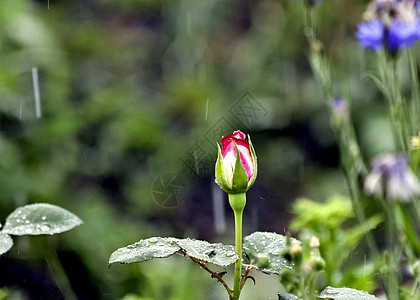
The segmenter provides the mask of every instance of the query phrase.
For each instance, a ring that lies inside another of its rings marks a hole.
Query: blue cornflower
[[[362,47],[375,51],[377,51],[383,47],[388,51],[392,53],[395,53],[402,48],[413,46],[415,41],[419,39],[419,29],[420,25],[418,22],[412,23],[408,23],[394,19],[390,20],[389,25],[385,25],[381,19],[375,19],[367,23],[363,23],[359,24],[356,36]]]
[[[404,156],[397,154],[385,154],[377,157],[373,160],[372,167],[370,172],[365,179],[364,186],[365,192],[370,195],[374,195],[378,197],[385,197],[389,199],[397,199],[401,201],[407,202],[414,196],[420,195],[420,182],[410,168],[407,160]]]
[[[382,47],[383,39],[383,34],[384,30],[382,21],[378,19],[365,23],[360,23],[358,26],[358,30],[356,34],[357,39],[363,47],[374,51],[378,51]]]
[[[411,24],[408,24],[398,20],[395,20],[385,33],[386,34],[385,39],[386,39],[387,47],[391,52],[395,52],[402,48],[414,46],[416,41],[418,37],[418,32],[417,27],[415,23]]]

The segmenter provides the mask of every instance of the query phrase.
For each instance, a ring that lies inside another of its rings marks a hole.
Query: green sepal
[[[230,193],[231,189],[228,185],[225,178],[225,174],[223,160],[220,147],[218,143],[217,142],[218,150],[218,157],[216,162],[215,173],[216,182],[226,193]]]
[[[248,189],[248,179],[245,168],[243,166],[240,157],[240,153],[237,146],[235,142],[234,143],[236,150],[236,156],[235,169],[233,173],[231,194],[232,193],[243,193],[247,191]]]

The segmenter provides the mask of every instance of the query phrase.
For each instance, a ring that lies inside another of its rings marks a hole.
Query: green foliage
[[[261,271],[265,273],[279,274],[284,268],[289,269],[293,266],[292,262],[285,258],[285,252],[287,251],[291,244],[300,244],[301,242],[295,239],[278,234],[269,232],[256,232],[244,238],[243,247],[243,262],[244,264]]]
[[[61,233],[73,229],[73,228],[82,224],[82,220],[72,213],[60,207],[54,205],[43,203],[38,203],[21,207],[12,212],[7,218],[4,226],[2,232],[12,235],[43,235],[41,234],[51,235]]]
[[[54,205],[43,203],[37,203],[20,207],[14,211],[7,217],[6,222],[0,233],[0,255],[8,251],[13,245],[13,241],[10,235],[15,235],[19,236],[24,235],[52,235],[61,233],[72,229],[77,226],[81,225],[84,222],[78,217],[72,213],[60,207]]]
[[[0,232],[0,255],[4,254],[5,253],[10,250],[10,249],[13,245],[13,241],[11,237],[7,234],[3,232]]]
[[[343,300],[379,300],[375,296],[371,295],[366,292],[348,288],[340,288],[326,287],[321,293],[318,297],[318,298],[322,299]]]
[[[129,295],[125,295],[121,300],[153,300],[153,298],[146,297],[142,297],[132,294],[127,294]]]
[[[325,203],[316,202],[305,198],[299,198],[293,205],[292,211],[296,216],[292,221],[290,225],[292,230],[300,230],[306,228],[308,228],[319,231],[324,229],[331,230],[339,227],[347,220],[353,217],[353,211],[351,205],[351,203],[347,197],[343,196],[334,196],[327,199]]]
[[[278,299],[281,300],[300,300],[297,296],[284,292],[279,292],[278,295]]]
[[[205,241],[189,239],[163,238],[159,237],[154,237],[142,240],[134,244],[119,249],[112,253],[108,264],[120,263],[125,264],[143,262],[155,258],[165,258],[177,253],[192,259],[207,263],[207,262],[221,267],[225,267],[236,262],[240,258],[234,251],[234,246],[219,244],[211,244]]]
[[[313,201],[305,198],[297,199],[292,208],[295,216],[291,223],[292,230],[300,231],[301,240],[308,241],[311,235],[316,236],[320,241],[320,251],[321,255],[325,261],[325,271],[326,283],[331,285],[338,286],[346,285],[363,290],[372,290],[374,286],[368,282],[373,282],[373,275],[374,269],[364,261],[360,261],[358,265],[353,262],[347,266],[347,261],[350,254],[359,244],[367,232],[375,228],[381,223],[382,219],[381,215],[375,215],[370,218],[363,224],[354,224],[354,216],[350,201],[347,197],[341,196],[332,196],[323,203]],[[310,249],[304,247],[306,257],[309,253]]]

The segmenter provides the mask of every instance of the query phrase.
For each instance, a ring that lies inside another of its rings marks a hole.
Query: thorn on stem
[[[246,283],[246,280],[251,279],[253,281],[254,285],[256,285],[256,281],[254,277],[250,276],[247,276],[245,280]]]
[[[228,273],[225,271],[221,272],[216,274],[220,277],[219,278],[221,278],[226,274]],[[212,274],[211,277],[212,278],[217,278],[216,276]]]

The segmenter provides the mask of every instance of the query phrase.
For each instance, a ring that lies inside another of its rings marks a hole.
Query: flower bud
[[[302,253],[302,247],[301,245],[297,243],[293,243],[292,245],[291,243],[290,249],[290,253],[293,257],[300,256]]]
[[[420,149],[420,131],[416,136],[412,136],[410,140],[410,145],[413,150],[415,150]]]
[[[320,247],[320,242],[318,238],[314,236],[311,236],[311,237],[309,241],[309,245],[311,249],[316,249]]]
[[[310,261],[312,264],[315,271],[321,271],[325,268],[325,264],[326,264],[324,259],[320,256],[315,256],[311,258]]]
[[[253,146],[248,135],[248,141],[246,141],[246,135],[239,130],[222,138],[221,141],[222,148],[218,145],[218,158],[216,164],[215,172],[216,182],[226,193],[231,194],[245,193],[253,184],[255,181],[257,173],[257,160]]]
[[[349,111],[348,107],[345,101],[342,97],[335,97],[332,101],[332,116],[334,120],[338,123],[344,122],[348,119]]]

